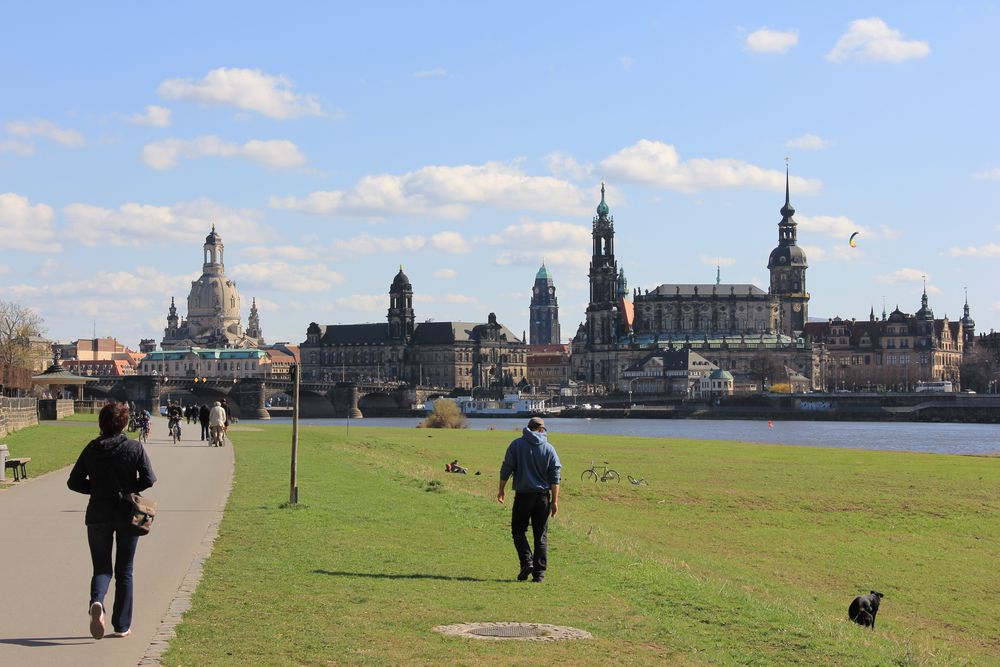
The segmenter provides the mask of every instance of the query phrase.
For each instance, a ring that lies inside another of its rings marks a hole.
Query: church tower
[[[561,340],[560,327],[558,319],[558,306],[553,279],[544,262],[537,273],[532,291],[532,296],[529,309],[530,317],[530,345],[538,345],[559,344]]]
[[[265,342],[263,338],[258,312],[254,297],[252,303],[248,320],[248,326],[245,333],[246,337],[256,340],[258,346],[264,346]]]
[[[402,264],[400,270],[394,278],[389,290],[390,304],[387,315],[390,340],[398,341],[408,341],[413,334],[415,325],[415,317],[412,305],[413,295],[412,286],[408,278],[403,271]]]
[[[795,211],[790,202],[788,169],[786,165],[786,196],[784,205],[780,210],[782,218],[779,224],[778,245],[770,254],[767,266],[770,273],[770,294],[779,298],[780,308],[780,332],[784,334],[794,336],[803,330],[808,318],[808,302],[810,297],[806,289],[806,270],[808,266],[805,253],[797,244],[797,224],[793,218]]]
[[[967,290],[966,289],[965,302],[963,312],[962,324],[963,328],[963,353],[969,353],[973,351],[975,344],[975,323],[970,314],[970,310],[968,302]]]
[[[165,330],[165,340],[171,340],[176,338],[178,334],[179,324],[179,318],[176,307],[174,297],[171,297],[171,303],[168,310],[167,327]]]
[[[593,252],[589,270],[590,298],[587,310],[587,340],[592,345],[610,344],[616,338],[614,310],[616,308],[618,269],[614,253],[614,222],[605,199],[605,186],[602,182],[601,191],[601,200],[596,210],[597,214],[593,220]]]

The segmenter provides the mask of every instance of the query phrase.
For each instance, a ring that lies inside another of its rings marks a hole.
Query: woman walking
[[[84,448],[70,474],[67,484],[71,490],[90,496],[85,518],[93,568],[90,592],[90,631],[95,640],[105,636],[105,613],[104,602],[113,574],[116,586],[111,622],[116,636],[128,636],[131,632],[133,596],[133,561],[139,537],[131,534],[116,522],[116,512],[122,495],[140,492],[152,486],[156,480],[148,457],[141,444],[121,433],[129,418],[128,407],[122,404],[107,404],[99,414],[100,435]],[[116,546],[115,559],[112,563],[112,549]]]

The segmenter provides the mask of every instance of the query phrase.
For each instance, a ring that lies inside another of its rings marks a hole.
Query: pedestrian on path
[[[540,583],[544,578],[547,567],[547,524],[549,516],[555,516],[558,509],[558,502],[561,464],[554,448],[547,440],[545,421],[538,417],[532,417],[522,432],[522,436],[512,442],[507,449],[501,469],[497,499],[500,504],[504,503],[507,480],[513,475],[515,496],[511,520],[511,531],[520,564],[519,581],[525,581],[530,575],[534,583]],[[530,521],[534,539],[534,553],[525,535]]]
[[[219,401],[216,401],[209,415],[209,423],[211,435],[211,445],[216,446],[222,446],[225,436],[226,412]]]
[[[149,458],[140,443],[121,433],[128,422],[129,413],[126,405],[113,403],[104,406],[99,415],[100,436],[89,443],[82,451],[66,483],[71,490],[90,496],[85,517],[85,521],[93,568],[90,590],[90,632],[95,639],[101,639],[105,633],[105,613],[104,602],[113,574],[115,581],[115,594],[111,620],[115,635],[123,637],[130,634],[133,614],[133,562],[139,538],[116,525],[116,511],[122,496],[129,493],[138,493],[152,486],[156,480]],[[112,550],[116,545],[115,556],[112,563]]]
[[[209,422],[210,411],[207,405],[202,404],[199,411],[199,420],[201,427],[201,441],[210,440]]]

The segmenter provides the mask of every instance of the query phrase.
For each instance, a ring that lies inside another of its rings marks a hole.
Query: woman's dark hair
[[[122,432],[128,423],[129,416],[129,412],[127,404],[121,403],[109,403],[102,408],[99,414],[99,423],[102,436],[111,436],[116,435]]]

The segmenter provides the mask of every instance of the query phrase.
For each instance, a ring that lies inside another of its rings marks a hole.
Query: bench
[[[5,462],[5,468],[13,469],[14,473],[14,482],[27,478],[26,465],[31,461],[31,457],[23,457],[21,458],[8,458]]]

